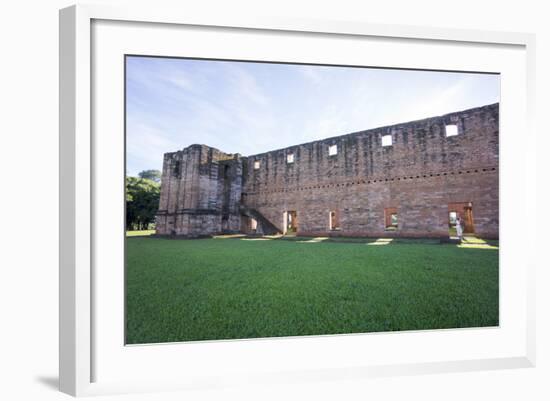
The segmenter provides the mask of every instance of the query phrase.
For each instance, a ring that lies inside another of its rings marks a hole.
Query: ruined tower
[[[179,152],[165,153],[161,181],[161,194],[157,219],[157,234],[164,235],[173,235],[193,237],[204,236],[225,232],[239,232],[241,223],[241,217],[239,209],[242,187],[242,173],[243,165],[241,156],[237,154],[226,154],[214,148],[203,145],[192,145]]]

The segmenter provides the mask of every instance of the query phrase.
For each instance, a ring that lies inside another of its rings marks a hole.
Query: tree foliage
[[[143,230],[148,229],[151,224],[155,222],[155,216],[158,209],[160,196],[160,183],[151,179],[141,177],[142,172],[139,177],[126,177],[126,224],[127,230]]]
[[[161,179],[161,173],[159,170],[151,169],[150,170],[146,170],[142,171],[138,174],[139,177],[144,179],[148,179],[156,182],[159,183]]]

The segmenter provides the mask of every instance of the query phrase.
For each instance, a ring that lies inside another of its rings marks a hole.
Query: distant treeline
[[[145,230],[154,228],[155,216],[158,209],[160,196],[160,181],[161,173],[157,170],[146,170],[139,173],[137,177],[126,176],[126,230]]]

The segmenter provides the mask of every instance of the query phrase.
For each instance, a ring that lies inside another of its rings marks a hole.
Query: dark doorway
[[[329,229],[332,231],[336,230],[340,230],[340,220],[338,211],[334,210],[329,212]]]
[[[296,234],[296,233],[298,229],[298,225],[297,212],[295,211],[287,211],[286,213],[285,211],[286,217],[286,221],[285,234]]]
[[[474,222],[473,215],[473,207],[472,202],[455,202],[449,204],[448,208],[449,216],[449,225],[451,236],[456,232],[456,226],[457,218],[460,218],[464,234],[474,234],[475,232]]]

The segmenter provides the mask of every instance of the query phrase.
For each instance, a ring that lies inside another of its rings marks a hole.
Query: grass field
[[[498,248],[494,245],[479,248],[418,242],[353,242],[300,239],[290,240],[254,238],[175,240],[136,236],[127,238],[127,344],[201,340],[226,339],[406,330],[491,326],[498,326]]]

